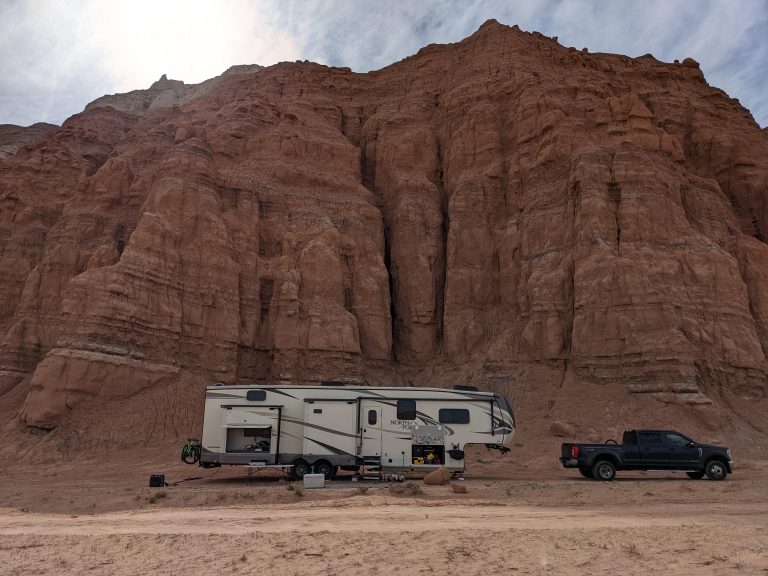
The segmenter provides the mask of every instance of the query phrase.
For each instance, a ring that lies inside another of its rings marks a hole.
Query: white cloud
[[[345,0],[310,2],[295,0],[222,0],[217,2],[198,0],[114,0],[108,1],[0,0],[0,122],[27,124],[42,120],[60,122],[103,94],[145,88],[162,75],[194,83],[219,74],[233,64],[258,63],[266,66],[281,60],[307,59],[364,71],[381,68],[414,53],[425,44],[455,42],[473,33],[487,18],[556,36],[566,45],[638,56],[649,52],[664,61],[691,56],[700,61],[709,81],[741,100],[764,126],[768,120],[768,104],[764,100],[768,79],[768,4],[762,0],[704,0],[697,2],[678,0],[634,0],[614,1],[582,0],[445,0],[441,1]]]

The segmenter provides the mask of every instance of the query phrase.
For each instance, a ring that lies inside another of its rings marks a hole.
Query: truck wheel
[[[707,464],[705,469],[707,477],[711,480],[715,480],[720,481],[725,479],[727,475],[727,469],[725,465],[721,462],[717,460],[712,460]]]
[[[334,467],[330,463],[326,461],[320,460],[314,464],[313,469],[316,474],[322,474],[326,480],[331,480],[334,472]]]
[[[598,461],[593,467],[592,472],[595,479],[602,481],[613,481],[616,475],[616,469],[612,462],[605,460]]]
[[[579,471],[582,476],[586,478],[594,478],[594,476],[592,472],[593,471],[588,468],[584,467],[579,467]]]
[[[688,472],[686,473],[689,478],[695,479],[699,479],[703,478],[705,472],[701,471],[697,471],[695,472]]]
[[[299,460],[294,463],[293,470],[293,475],[294,479],[298,480],[302,480],[305,474],[310,473],[310,469],[308,464],[304,460]]]

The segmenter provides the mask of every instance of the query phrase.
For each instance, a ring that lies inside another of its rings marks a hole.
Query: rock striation
[[[503,390],[517,366],[545,365],[563,374],[564,381],[607,386],[693,407],[729,395],[765,401],[768,341],[768,138],[740,104],[706,82],[697,62],[663,63],[648,55],[637,59],[564,47],[555,40],[490,21],[459,44],[430,46],[385,69],[365,74],[303,62],[233,69],[214,79],[192,86],[163,77],[147,90],[100,98],[52,132],[0,163],[0,395],[26,387],[20,415],[27,425],[52,429],[88,406],[135,398],[194,373],[203,380],[292,382],[328,379],[449,385],[460,379]]]

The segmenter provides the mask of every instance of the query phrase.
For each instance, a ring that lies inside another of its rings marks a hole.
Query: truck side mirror
[[[689,441],[686,445],[687,448],[694,448],[695,446],[694,442]]]

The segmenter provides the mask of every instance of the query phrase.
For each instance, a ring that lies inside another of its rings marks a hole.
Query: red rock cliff
[[[381,383],[412,378],[417,385],[471,380],[492,388],[509,386],[504,376],[514,366],[548,365],[583,383],[601,383],[694,405],[726,391],[742,398],[765,399],[768,338],[768,137],[739,103],[706,83],[696,62],[665,64],[648,55],[639,59],[567,49],[551,39],[490,22],[459,44],[429,47],[379,72],[359,74],[306,62],[236,68],[196,87],[163,78],[148,90],[101,98],[50,134],[0,163],[0,394],[24,393],[21,420],[30,425],[52,428],[93,403],[120,402],[194,374],[208,381],[299,381],[338,378]]]

